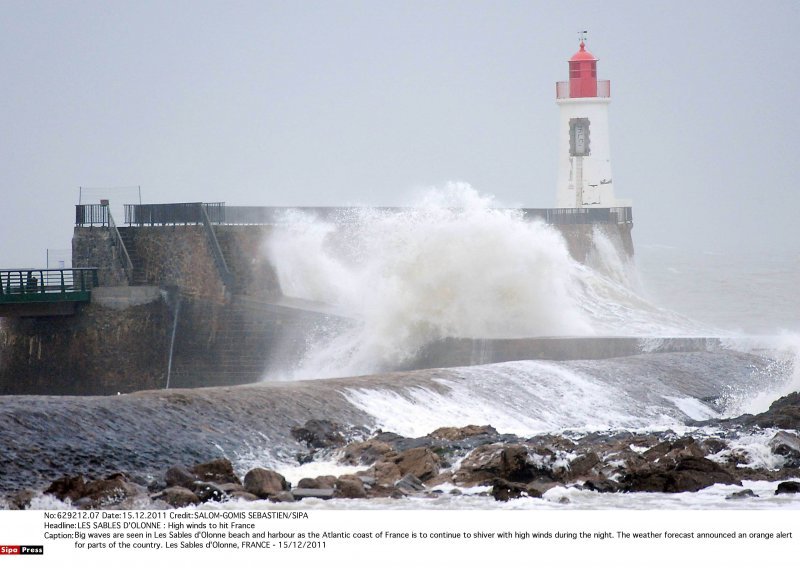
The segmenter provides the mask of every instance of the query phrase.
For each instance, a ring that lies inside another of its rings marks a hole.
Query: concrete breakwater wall
[[[410,404],[421,390],[446,399],[459,386],[469,387],[475,376],[467,371],[436,369],[337,379],[262,383],[258,385],[196,389],[153,390],[118,396],[72,398],[40,396],[0,397],[0,453],[4,458],[0,487],[0,497],[22,487],[41,488],[64,474],[82,474],[96,478],[118,471],[160,478],[170,465],[198,463],[227,456],[242,471],[255,465],[267,465],[276,460],[287,462],[306,448],[291,436],[291,430],[311,419],[330,420],[345,426],[361,427],[369,431],[381,426],[380,419],[353,402],[353,393],[375,392],[380,400],[394,399],[401,402],[390,413],[414,412]],[[623,388],[631,403],[629,410],[645,412],[653,404],[681,420],[682,413],[664,395],[712,400],[727,391],[753,383],[753,370],[769,368],[770,362],[760,357],[728,351],[688,355],[668,353],[612,359],[602,364],[602,374],[594,362],[560,363],[564,369],[584,372],[609,388]],[[493,383],[492,400],[482,400],[482,404],[496,403],[495,410],[499,413],[508,398],[518,399],[526,415],[535,418],[538,411],[550,416],[572,402],[569,397],[544,404],[537,400],[536,377],[528,377],[532,384],[522,385],[501,376]],[[431,428],[485,423],[482,416],[443,418],[429,409]],[[545,386],[550,379],[546,375],[539,380]]]
[[[223,279],[206,226],[189,224],[119,228],[125,252],[112,239],[109,227],[76,227],[73,240],[73,264],[77,267],[98,266],[101,289],[96,290],[92,303],[65,317],[0,319],[0,394],[110,394],[156,388],[247,384],[290,369],[300,361],[313,335],[350,325],[348,321],[309,303],[284,299],[275,268],[270,264],[263,248],[274,228],[270,225],[215,225],[212,232],[232,278]],[[609,342],[590,348],[589,343],[570,340],[547,344],[547,339],[521,345],[517,340],[493,344],[490,356],[475,358],[475,340],[449,340],[429,347],[409,368],[439,367],[529,358],[562,358],[562,349],[590,357],[632,354]],[[625,254],[633,254],[629,223],[602,225],[555,225],[564,236],[572,255],[583,262],[591,251],[595,230],[602,230]],[[134,270],[126,275],[122,260],[127,252]]]

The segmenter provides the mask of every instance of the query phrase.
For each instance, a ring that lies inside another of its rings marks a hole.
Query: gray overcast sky
[[[599,75],[612,80],[611,145],[616,195],[634,200],[635,241],[718,250],[738,248],[800,250],[797,218],[800,214],[797,164],[800,2],[569,2],[383,1],[127,2],[0,0],[0,88],[2,215],[0,222],[0,266],[44,265],[46,248],[69,248],[78,186],[142,186],[143,202],[219,201],[258,205],[402,204],[418,188],[460,179],[512,206],[551,207],[555,201],[558,111],[554,101],[554,81],[567,79],[567,60],[577,48],[577,30],[590,30],[588,48],[600,59]]]

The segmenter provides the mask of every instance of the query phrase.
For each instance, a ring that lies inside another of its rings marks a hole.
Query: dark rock
[[[241,482],[234,472],[231,462],[226,459],[222,458],[206,463],[197,465],[191,468],[190,472],[197,476],[199,480],[217,483],[232,483],[241,484]]]
[[[393,486],[402,476],[401,470],[396,463],[383,461],[375,464],[366,472],[373,477],[379,485]]]
[[[281,491],[276,494],[269,497],[269,500],[273,502],[294,502],[295,498],[291,491]]]
[[[621,489],[628,491],[640,491],[674,493],[687,491],[694,492],[717,483],[741,485],[740,481],[733,476],[730,472],[714,462],[705,458],[689,456],[678,460],[674,466],[662,457],[663,463],[659,464],[653,464],[640,470],[631,472],[624,476],[621,482]]]
[[[291,429],[292,436],[297,440],[304,443],[310,448],[317,448],[315,449],[338,447],[344,445],[346,441],[340,425],[328,420],[319,420],[313,419],[308,421],[301,427],[296,427]]]
[[[168,469],[165,475],[165,481],[167,486],[177,486],[184,487],[188,489],[192,489],[195,482],[199,480],[198,476],[192,473],[187,469],[181,466],[173,466]]]
[[[37,493],[28,489],[22,489],[10,496],[8,500],[8,506],[10,510],[24,510],[29,509],[32,499],[36,497]]]
[[[251,493],[244,491],[234,491],[229,494],[229,499],[238,499],[249,502],[260,500],[257,496]]]
[[[800,430],[800,392],[795,392],[779,399],[771,404],[770,408],[766,412],[753,416],[746,416],[741,418],[736,421],[749,425],[756,425],[762,428],[772,428],[786,430]]]
[[[726,500],[739,500],[759,497],[750,489],[746,489],[741,491],[735,492],[730,494],[725,497]]]
[[[315,478],[315,480],[319,488],[329,489],[330,488],[334,488],[337,480],[336,476],[330,475],[322,475],[324,476],[319,476]]]
[[[498,501],[505,501],[522,497],[533,497],[540,498],[543,494],[528,484],[512,482],[503,479],[497,478],[493,482],[490,494]]]
[[[91,508],[109,507],[122,502],[137,495],[143,495],[145,492],[143,488],[129,482],[125,476],[121,474],[114,474],[105,479],[92,481],[87,483],[82,498],[86,500]]]
[[[410,493],[425,491],[425,487],[421,480],[417,477],[410,473],[408,473],[395,483],[395,487]]]
[[[438,455],[426,448],[413,448],[404,451],[393,459],[400,471],[401,475],[411,474],[423,481],[435,477],[439,472],[440,459]]]
[[[687,437],[672,441],[665,441],[660,443],[641,454],[643,458],[652,462],[659,462],[666,460],[676,463],[681,459],[690,457],[699,458],[704,457],[705,453],[703,450],[692,437]]]
[[[366,498],[367,496],[363,482],[356,475],[342,475],[337,480],[334,492],[334,497],[341,498],[346,498],[350,499],[355,498]]]
[[[315,478],[302,478],[297,484],[297,488],[316,489],[334,489],[337,479],[335,476],[328,475],[326,476],[319,476]]]
[[[290,490],[290,485],[282,475],[272,470],[261,468],[254,468],[245,474],[244,484],[245,490],[261,498],[266,498],[284,491]]]
[[[43,492],[46,494],[51,494],[62,501],[71,500],[73,503],[85,495],[86,487],[86,481],[81,474],[76,476],[64,476],[51,483],[51,485]]]
[[[502,449],[501,444],[489,444],[477,448],[470,452],[461,463],[458,470],[453,474],[453,480],[456,484],[470,487],[478,485],[487,484],[495,478],[499,476],[501,467],[501,460],[500,456]]]
[[[224,501],[228,499],[228,494],[221,486],[215,483],[207,481],[196,481],[194,487],[194,492],[201,502],[216,501]]]
[[[612,480],[606,479],[591,479],[584,482],[583,488],[601,493],[614,493],[619,491],[619,484]]]
[[[344,450],[343,462],[352,465],[371,465],[377,461],[384,460],[389,456],[393,456],[395,452],[391,445],[384,441],[373,439],[361,442],[354,442],[347,445]]]
[[[790,481],[786,481],[779,483],[774,495],[785,494],[794,494],[800,492],[800,482]]]
[[[700,444],[704,451],[706,455],[716,454],[727,449],[729,447],[725,441],[718,438],[709,438],[704,440]]]
[[[301,478],[297,483],[296,487],[304,489],[319,489],[319,484],[315,479],[311,478]]]
[[[442,427],[429,434],[428,437],[440,440],[457,441],[476,436],[498,436],[498,431],[490,425],[481,426],[469,425],[461,428],[449,427]]]
[[[199,497],[192,491],[182,486],[173,486],[167,488],[160,492],[152,496],[153,499],[163,501],[176,508],[181,508],[198,504],[201,502]]]
[[[584,477],[588,475],[594,467],[600,463],[600,458],[595,452],[591,451],[579,456],[570,463],[567,473],[567,477],[572,480]]]
[[[499,476],[504,479],[515,482],[530,482],[534,477],[534,470],[530,463],[527,449],[521,445],[510,445],[503,448],[500,454],[500,463]]]
[[[776,434],[769,442],[769,446],[775,454],[784,457],[786,467],[800,467],[800,437],[792,433],[781,431]]]
[[[219,488],[223,490],[226,494],[230,494],[234,492],[244,492],[245,488],[241,484],[237,483],[221,483],[217,484]]]

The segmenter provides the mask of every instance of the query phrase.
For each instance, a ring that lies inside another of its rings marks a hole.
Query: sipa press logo
[[[43,555],[43,545],[0,545],[0,555]]]

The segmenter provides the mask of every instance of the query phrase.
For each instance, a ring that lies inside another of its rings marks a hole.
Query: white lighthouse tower
[[[600,208],[629,206],[631,202],[616,199],[613,188],[613,180],[610,159],[608,108],[610,101],[610,81],[597,79],[597,59],[585,49],[585,43],[582,37],[578,50],[569,61],[569,80],[556,82],[556,96],[560,111],[559,161],[557,199],[557,208]]]

